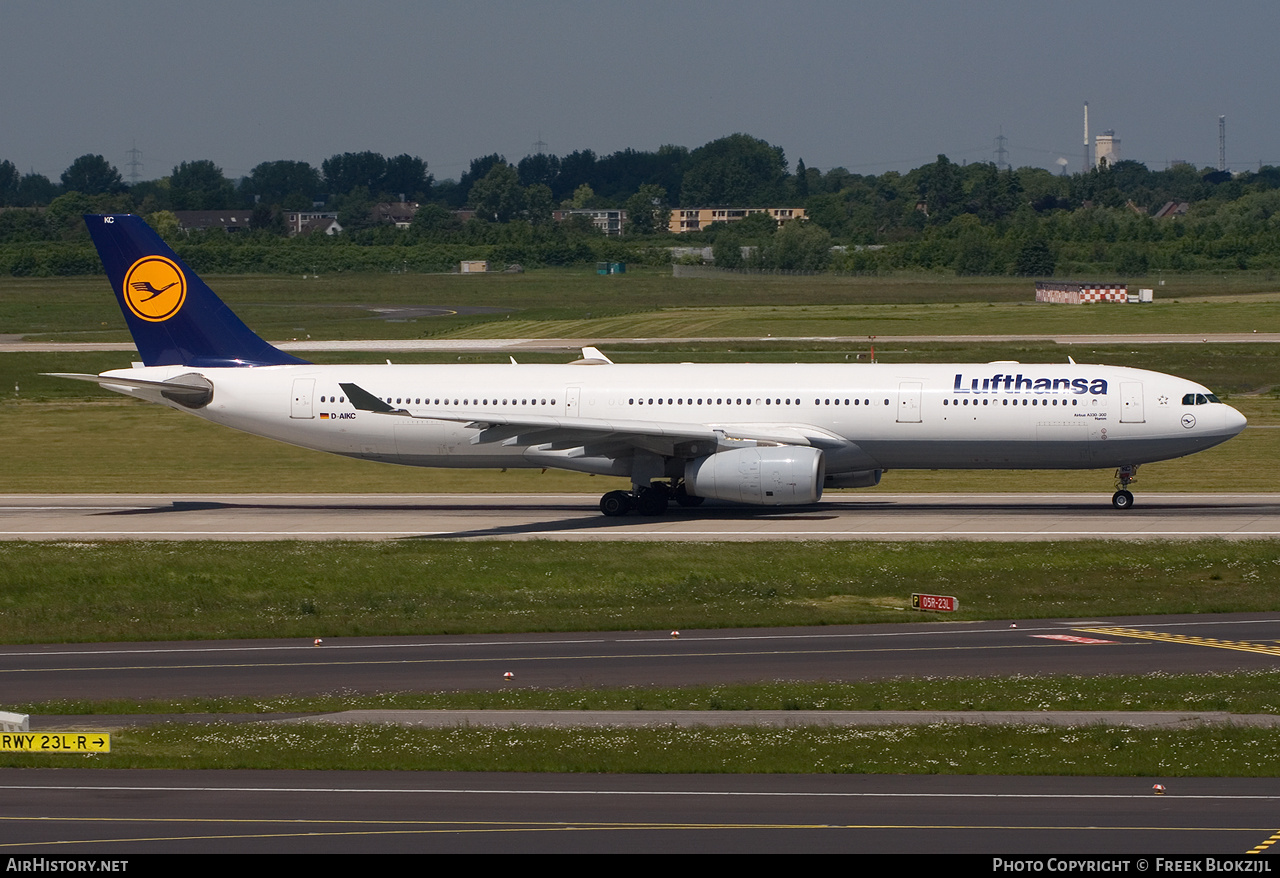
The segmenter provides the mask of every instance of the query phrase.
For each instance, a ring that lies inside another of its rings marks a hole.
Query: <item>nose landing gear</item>
[[[1134,501],[1134,495],[1128,490],[1128,486],[1136,480],[1136,472],[1139,465],[1126,465],[1116,469],[1115,482],[1116,490],[1112,498],[1112,506],[1119,510],[1127,510],[1132,508]]]

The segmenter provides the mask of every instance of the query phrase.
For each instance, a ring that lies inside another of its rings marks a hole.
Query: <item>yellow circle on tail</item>
[[[162,256],[150,255],[139,259],[130,267],[124,278],[123,293],[126,304],[134,315],[149,322],[163,322],[178,312],[184,303],[187,291],[187,283],[183,273],[176,263]]]

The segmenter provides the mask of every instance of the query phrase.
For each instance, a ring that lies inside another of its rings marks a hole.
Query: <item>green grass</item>
[[[956,595],[961,605],[955,619],[1090,617],[1153,613],[1280,611],[1280,544],[1273,541],[1002,543],[788,543],[785,551],[770,543],[704,544],[533,542],[459,542],[423,540],[388,543],[288,543],[0,543],[0,641],[9,642],[321,637],[514,631],[643,630],[928,621],[908,610],[909,595],[916,591]]]
[[[549,314],[515,315],[502,321],[479,323],[443,334],[451,338],[574,338],[597,339],[640,337],[781,338],[948,335],[1007,336],[1245,332],[1280,325],[1280,298],[1268,296],[1259,301],[1177,303],[1170,301],[1144,306],[1055,306],[1028,302],[940,303],[888,305],[848,304],[814,305],[785,304],[706,307],[667,307],[649,311],[612,315],[576,316]]]
[[[1069,728],[937,724],[919,727],[851,728],[721,728],[561,729],[507,728],[414,729],[380,725],[344,727],[219,724],[197,726],[167,725],[113,732],[111,754],[67,756],[0,754],[0,766],[19,767],[479,771],[640,773],[757,773],[832,774],[857,773],[1122,776],[1133,777],[1280,777],[1280,731],[1234,727],[1210,727],[1172,731],[1100,726]]]
[[[167,700],[78,700],[6,705],[6,709],[41,716],[109,715],[330,713],[351,710],[551,710],[672,711],[676,710],[981,711],[1222,711],[1240,714],[1280,714],[1280,670],[1221,673],[1120,675],[1104,677],[1067,675],[976,678],[898,678],[868,682],[780,682],[659,688],[558,689],[521,688],[517,682],[494,690],[367,693],[346,693],[317,696],[237,696]]]
[[[618,772],[639,773],[838,773],[1079,775],[1147,777],[1280,775],[1280,731],[1224,727],[1157,731],[1100,725],[1072,728],[932,724],[925,727],[556,729],[501,728],[415,729],[376,725],[339,727],[238,724],[188,725],[177,723],[114,732],[111,754],[88,756],[35,756],[0,753],[0,765],[124,768]],[[71,727],[77,714],[239,713],[324,712],[361,709],[758,710],[1158,710],[1280,713],[1276,670],[1216,674],[910,679],[857,683],[770,683],[653,689],[559,690],[506,688],[499,691],[351,694],[315,697],[211,698],[139,702],[52,702],[9,707],[46,717],[66,716]]]
[[[244,321],[266,338],[411,338],[441,336],[509,337],[515,335],[613,337],[664,335],[875,335],[954,332],[1239,331],[1274,325],[1280,302],[1263,294],[1280,289],[1280,283],[1264,274],[1167,276],[1163,288],[1156,278],[1129,279],[1130,287],[1156,287],[1157,303],[1144,307],[1078,307],[1033,305],[1033,281],[1022,278],[960,278],[943,274],[904,274],[885,277],[776,277],[672,278],[668,269],[639,269],[620,276],[599,277],[588,267],[491,276],[334,274],[318,278],[276,275],[210,276],[207,281]],[[62,340],[123,341],[129,338],[105,278],[18,278],[0,277],[0,332],[29,334]],[[512,314],[441,316],[391,323],[368,308],[386,305],[509,308]],[[1180,302],[1207,296],[1216,302]]]

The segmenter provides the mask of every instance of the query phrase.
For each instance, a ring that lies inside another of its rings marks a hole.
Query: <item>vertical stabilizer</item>
[[[226,367],[301,364],[307,362],[277,349],[251,331],[139,216],[129,215],[85,215],[86,222],[144,365],[184,365],[202,367]]]

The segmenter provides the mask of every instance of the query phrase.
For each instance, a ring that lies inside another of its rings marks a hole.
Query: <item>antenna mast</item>
[[[1218,120],[1219,134],[1218,138],[1219,142],[1218,147],[1218,171],[1226,171],[1225,144],[1225,115],[1220,115]]]
[[[130,159],[128,163],[130,184],[134,185],[138,183],[140,179],[140,173],[142,166],[140,159],[142,152],[136,148],[136,140],[133,148],[126,152]]]

